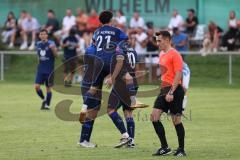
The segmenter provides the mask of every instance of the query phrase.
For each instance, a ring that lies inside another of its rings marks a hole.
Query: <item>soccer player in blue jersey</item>
[[[97,90],[101,90],[103,82],[105,77],[110,74],[110,66],[112,57],[116,52],[116,46],[120,41],[128,39],[128,36],[119,29],[111,26],[111,22],[113,17],[113,13],[110,11],[104,11],[100,13],[99,19],[102,25],[102,26],[95,31],[93,38],[96,43],[96,56],[100,58],[102,60],[95,63],[95,73],[97,73],[93,75],[97,76],[89,91],[84,95],[87,97],[92,97],[96,95],[97,91]],[[122,140],[119,145],[124,145],[130,141],[129,136],[124,125],[124,123],[120,115],[114,110],[108,110],[108,114],[122,135]]]
[[[90,142],[90,139],[93,127],[94,121],[97,115],[99,107],[100,107],[101,103],[100,97],[97,99],[92,99],[88,97],[83,96],[83,104],[79,119],[79,120],[82,124],[82,126],[80,138],[78,145],[79,145],[86,148],[92,148],[96,147],[96,145]],[[84,59],[84,74],[83,79],[81,85],[81,89],[82,95],[85,95],[86,93],[90,88],[93,81],[93,77],[92,73],[93,73],[95,57],[96,53],[96,47],[93,42],[86,50],[85,52]],[[92,110],[93,108],[96,115],[95,117],[86,117],[86,115],[87,111]]]
[[[127,139],[121,139],[119,144],[114,147],[119,148],[125,145],[125,146],[130,147],[135,147],[134,140],[135,125],[132,112],[133,112],[133,108],[131,108],[131,104],[132,102],[131,98],[136,95],[138,87],[137,81],[136,79],[135,70],[137,55],[136,51],[134,50],[126,40],[124,40],[119,43],[116,48],[116,54],[112,57],[111,68],[111,74],[110,78],[107,79],[106,82],[109,88],[112,84],[113,86],[109,99],[108,106],[108,113],[111,113],[116,114],[117,109],[122,106],[127,126],[127,133],[129,134],[129,138]],[[125,132],[124,128],[119,128],[120,132]],[[124,142],[129,141],[126,143]]]
[[[187,91],[189,87],[190,80],[190,76],[191,74],[190,69],[186,62],[184,62],[183,67],[183,72],[182,81],[182,85],[184,90],[185,96],[184,94],[183,105],[183,110],[185,111],[187,103]]]
[[[36,45],[37,53],[39,59],[39,63],[37,69],[35,81],[35,89],[37,93],[38,96],[43,100],[41,108],[41,110],[48,110],[51,108],[49,108],[52,96],[51,88],[53,84],[53,74],[51,74],[54,70],[54,65],[55,57],[57,57],[57,50],[56,46],[54,42],[50,40],[48,40],[48,37],[47,30],[44,29],[40,31],[39,35],[40,41],[38,41]],[[45,84],[47,93],[46,94],[46,98],[43,93],[43,92],[39,86],[43,84]]]

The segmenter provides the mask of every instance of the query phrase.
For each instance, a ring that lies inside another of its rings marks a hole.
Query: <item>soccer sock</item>
[[[93,97],[93,95],[91,93],[87,92],[86,92],[84,96],[84,105],[85,103],[88,107],[89,105],[90,103],[91,105],[91,100]]]
[[[91,135],[94,122],[94,120],[92,120],[86,119],[86,120],[82,126],[81,134],[80,139],[80,143],[84,141],[84,140],[89,141],[90,139],[90,137]]]
[[[126,129],[124,125],[124,123],[122,119],[118,113],[116,112],[114,112],[109,115],[113,122],[120,132],[122,134],[126,133]]]
[[[47,92],[46,103],[49,107],[51,100],[52,96],[52,92]]]
[[[90,142],[90,138],[92,133],[94,122],[94,120],[91,120],[90,123],[91,123],[91,127],[89,128],[89,132],[87,136],[86,135],[86,139],[89,143]]]
[[[130,138],[134,139],[135,131],[135,123],[133,117],[128,117],[127,119],[126,117],[127,129],[128,133]]]
[[[43,100],[45,98],[43,93],[41,89],[39,89],[36,91],[39,97]]]
[[[165,148],[168,147],[167,140],[166,139],[164,127],[160,121],[156,121],[158,122],[152,122],[152,123],[157,134],[161,143],[161,147]]]
[[[175,125],[175,127],[177,134],[178,138],[179,148],[183,149],[184,151],[184,144],[185,132],[184,127],[182,123]]]

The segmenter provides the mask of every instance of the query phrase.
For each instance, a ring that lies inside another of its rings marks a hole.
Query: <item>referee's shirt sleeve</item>
[[[178,71],[182,72],[183,70],[183,61],[182,57],[178,52],[174,52],[173,57],[173,62],[174,72],[176,73]]]

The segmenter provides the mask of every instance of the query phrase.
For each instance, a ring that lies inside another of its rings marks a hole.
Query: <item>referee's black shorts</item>
[[[178,85],[178,86],[174,92],[173,94],[174,98],[172,102],[167,102],[165,99],[166,95],[169,91],[172,88],[170,87],[166,87],[161,89],[160,93],[156,99],[153,108],[160,109],[164,112],[168,113],[169,109],[172,115],[182,115],[183,107],[184,91],[182,86],[180,85]]]

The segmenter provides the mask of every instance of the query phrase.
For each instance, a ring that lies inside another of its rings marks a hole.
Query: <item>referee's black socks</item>
[[[168,147],[167,140],[166,141],[165,131],[163,126],[161,122],[159,121],[155,121],[157,122],[152,122],[152,123],[157,134],[159,138],[161,143],[161,147],[164,148]]]
[[[183,151],[184,149],[184,144],[185,132],[184,127],[182,123],[178,123],[180,124],[175,125],[175,128],[177,133],[179,145],[179,149],[180,147]]]

